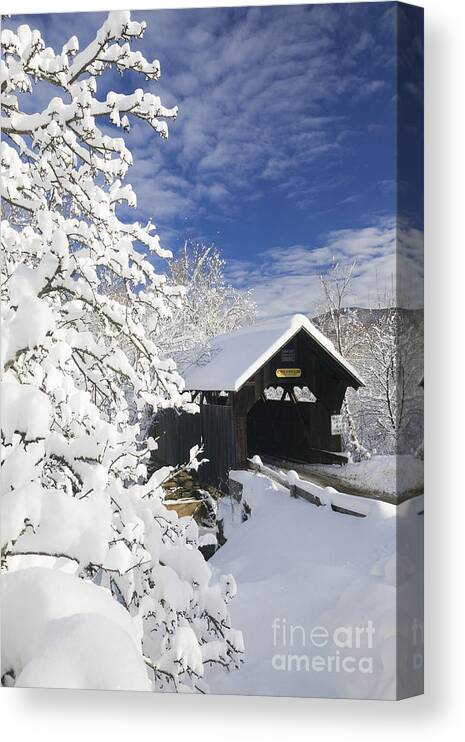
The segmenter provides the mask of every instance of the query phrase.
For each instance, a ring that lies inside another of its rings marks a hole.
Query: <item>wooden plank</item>
[[[168,502],[165,501],[165,506],[168,510],[175,511],[179,517],[184,517],[186,516],[195,517],[201,506],[202,502],[198,500],[195,501],[191,500],[186,500],[181,498],[178,501]]]
[[[323,506],[323,504],[319,498],[306,490],[295,485],[290,485],[289,488],[291,497],[298,497],[304,499],[310,503],[319,507]]]
[[[331,503],[331,509],[335,512],[336,512],[362,518],[366,517],[366,515],[367,514],[358,512]]]

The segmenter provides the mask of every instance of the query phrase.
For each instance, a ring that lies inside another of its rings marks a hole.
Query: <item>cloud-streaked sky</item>
[[[396,80],[394,3],[140,11],[132,16],[149,24],[143,40],[137,44],[148,58],[160,59],[162,75],[160,82],[141,82],[135,74],[107,74],[99,84],[99,97],[109,88],[124,92],[141,85],[161,96],[164,105],[179,105],[178,121],[170,124],[170,140],[162,142],[138,121],[126,138],[136,162],[128,176],[138,195],[137,218],[153,217],[165,245],[175,252],[188,236],[216,242],[228,261],[228,274],[238,287],[253,287],[261,314],[280,314],[296,311],[312,313],[319,297],[318,275],[335,259],[358,258],[359,268],[353,301],[367,306],[394,269],[394,220],[396,200],[395,122]],[[82,48],[94,35],[106,13],[74,13],[12,17],[9,26],[24,22],[40,29],[47,43],[58,50],[71,34],[78,34]]]

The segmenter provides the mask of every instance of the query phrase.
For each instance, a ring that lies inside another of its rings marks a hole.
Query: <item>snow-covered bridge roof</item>
[[[211,358],[205,365],[190,368],[185,374],[186,389],[193,391],[236,391],[299,332],[303,330],[347,373],[352,377],[357,386],[365,384],[353,366],[336,351],[332,342],[322,334],[308,318],[299,313],[286,318],[253,325],[231,333],[217,336],[211,342]]]

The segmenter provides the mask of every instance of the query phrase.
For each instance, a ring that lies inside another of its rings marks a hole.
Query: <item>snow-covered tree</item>
[[[353,325],[357,322],[356,315],[347,310],[347,300],[356,267],[356,262],[346,265],[334,263],[326,274],[320,276],[320,280],[324,298],[323,312],[319,323],[322,327],[323,332],[333,338],[337,350],[344,357],[350,358],[354,347],[357,343],[358,337],[353,331]],[[344,436],[347,448],[352,457],[356,461],[370,457],[370,453],[360,440],[354,420],[347,395],[346,395],[342,408],[344,427]]]
[[[422,375],[422,333],[421,322],[417,312],[396,307],[396,299],[391,290],[379,295],[375,306],[368,309],[349,305],[348,299],[356,270],[356,263],[348,265],[334,264],[321,280],[325,300],[316,319],[321,328],[334,342],[339,352],[350,360],[359,371],[367,386],[355,392],[349,389],[343,407],[346,443],[354,459],[365,458],[367,451],[385,454],[412,453],[421,443],[422,390],[419,385]]]
[[[161,345],[166,348],[175,359],[179,369],[183,372],[193,365],[202,365],[208,359],[210,351],[209,341],[217,335],[230,332],[254,323],[256,315],[256,306],[249,291],[239,291],[228,283],[225,273],[226,263],[219,250],[214,245],[197,242],[186,241],[183,247],[175,257],[169,261],[169,273],[170,283],[184,288],[184,297],[181,305],[173,311],[172,316],[166,319],[159,318],[155,315],[149,316],[149,328],[154,328],[159,335]]]
[[[105,80],[105,70],[132,71],[153,82],[160,76],[159,62],[148,60],[131,45],[144,34],[145,24],[131,20],[129,12],[113,12],[82,52],[75,35],[56,51],[46,46],[39,32],[26,26],[2,30],[0,73],[3,139],[0,156],[4,219],[1,226],[2,263],[2,495],[1,499],[2,611],[2,680],[5,684],[148,689],[202,688],[204,669],[215,662],[229,669],[239,665],[243,649],[241,633],[231,627],[227,606],[236,589],[231,575],[212,583],[211,571],[197,548],[197,525],[164,508],[162,485],[170,470],[158,470],[146,481],[146,463],[153,441],[141,445],[138,419],[144,407],[184,406],[183,384],[174,363],[160,355],[155,332],[149,338],[143,326],[147,310],[164,320],[183,293],[155,271],[152,260],[171,257],[160,245],[152,225],[122,219],[121,208],[137,204],[131,185],[122,183],[133,160],[121,136],[112,136],[111,127],[125,131],[136,118],[164,139],[168,133],[166,120],[175,118],[178,110],[165,108],[155,94],[138,89],[129,94],[111,92],[98,96],[98,79]],[[101,289],[107,275],[115,277],[128,298],[123,302]],[[24,113],[24,95],[32,92],[37,111]],[[196,449],[186,466],[196,466]],[[128,404],[127,388],[132,389],[132,411]],[[45,108],[41,103],[48,89],[50,96]]]
[[[412,453],[421,442],[421,427],[423,394],[420,384],[422,373],[422,332],[421,323],[416,312],[395,307],[394,299],[384,298],[378,307],[358,313],[358,319],[353,330],[359,339],[350,357],[360,370],[367,386],[354,396],[352,409],[362,436],[371,449],[384,453]]]

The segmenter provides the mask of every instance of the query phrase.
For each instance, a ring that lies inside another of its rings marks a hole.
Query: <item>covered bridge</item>
[[[341,461],[340,413],[347,387],[357,389],[364,384],[357,372],[335,349],[333,345],[305,316],[298,314],[284,319],[255,325],[213,339],[206,364],[192,368],[185,374],[186,388],[200,407],[200,415],[163,409],[157,416],[152,434],[158,437],[157,463],[176,465],[187,460],[190,448],[202,440],[207,463],[202,464],[199,470],[199,481],[221,487],[227,482],[229,469],[243,467],[248,458],[256,454],[312,463]]]

